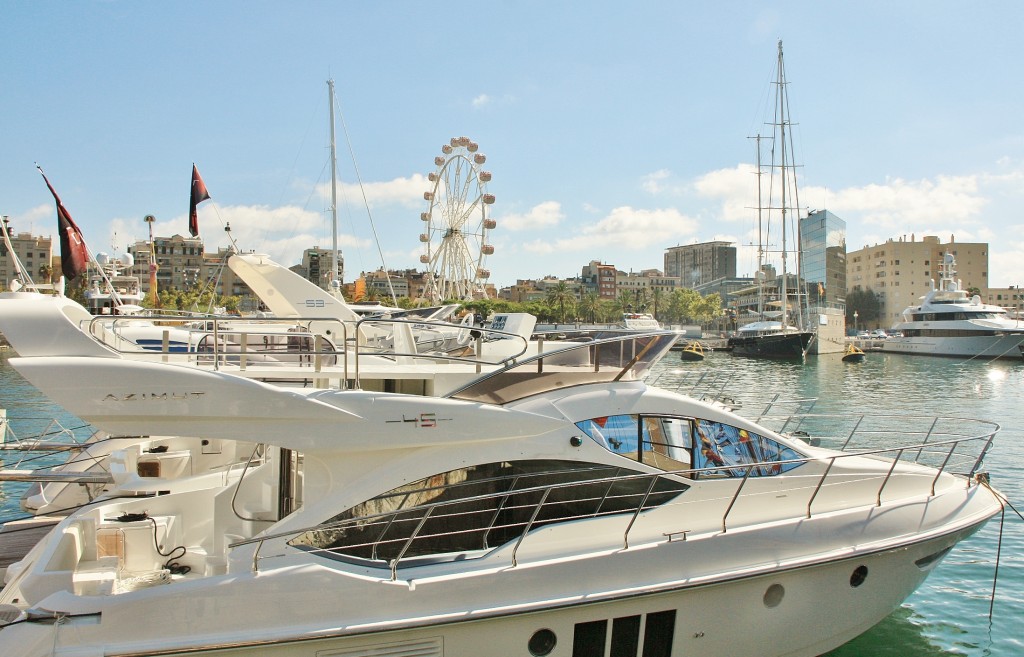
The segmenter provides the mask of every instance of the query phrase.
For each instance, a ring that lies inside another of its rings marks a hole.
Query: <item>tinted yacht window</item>
[[[801,463],[780,463],[783,461],[802,458],[800,454],[795,451],[761,435],[723,423],[706,420],[697,420],[695,424],[699,448],[695,454],[695,463],[697,468],[713,468],[717,466],[744,466],[756,463],[762,464],[751,469],[749,476],[768,476],[778,474],[798,466]],[[713,470],[708,474],[722,476],[744,476],[747,467],[732,468],[726,467],[719,470]]]
[[[434,560],[462,558],[468,553],[488,550],[519,538],[524,531],[551,524],[650,509],[666,503],[689,488],[685,483],[613,466],[557,460],[534,460],[488,463],[440,473],[379,495],[343,512],[292,540],[289,544],[329,550],[337,555],[387,564],[391,560],[430,557]]]
[[[614,453],[671,472],[695,470],[690,476],[705,477],[744,476],[747,467],[717,467],[720,466],[744,466],[757,463],[762,465],[751,468],[750,476],[769,476],[797,467],[798,463],[779,463],[786,460],[802,458],[797,452],[769,438],[723,423],[701,419],[629,414],[597,417],[580,422],[576,425],[594,440]]]

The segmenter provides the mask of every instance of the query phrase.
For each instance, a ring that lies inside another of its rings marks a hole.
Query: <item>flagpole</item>
[[[67,280],[71,280],[81,274],[87,275],[89,262],[93,263],[111,294],[111,298],[116,306],[122,306],[123,302],[103,268],[95,259],[85,240],[84,236],[69,214],[41,167],[36,163],[37,169],[43,178],[57,205],[59,237],[61,243],[62,271],[63,277]],[[82,259],[80,271],[75,271],[69,276],[65,268],[69,266],[77,270],[76,255]],[[68,253],[64,253],[65,242],[68,247]],[[63,226],[61,222],[67,222],[67,227]],[[76,247],[82,248],[80,253]],[[73,240],[80,242],[76,245]]]

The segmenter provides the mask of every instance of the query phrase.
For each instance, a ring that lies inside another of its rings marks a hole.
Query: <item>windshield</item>
[[[631,381],[642,380],[653,365],[667,353],[679,336],[674,332],[653,332],[639,335],[623,336],[579,344],[563,349],[552,350],[489,374],[448,395],[452,398],[485,403],[503,404],[548,391],[572,386],[615,381]]]
[[[791,469],[801,464],[782,462],[803,458],[796,451],[764,436],[720,422],[702,419],[630,414],[591,418],[575,424],[594,440],[610,451],[630,459],[668,471],[700,471],[686,474],[698,477],[744,476],[748,465],[759,464],[752,468],[749,476],[771,476]]]

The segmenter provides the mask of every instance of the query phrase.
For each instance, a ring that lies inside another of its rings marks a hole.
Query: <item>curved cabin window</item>
[[[750,464],[759,464],[750,468],[750,476],[771,476],[791,469],[801,464],[781,462],[801,458],[798,452],[764,436],[720,422],[702,419],[630,414],[599,417],[576,423],[578,427],[593,439],[611,451],[628,458],[671,472],[678,472],[694,477],[711,477],[744,476]]]
[[[475,556],[517,539],[528,531],[550,524],[646,510],[665,504],[689,488],[685,483],[620,467],[560,460],[534,460],[483,464],[445,472],[399,487],[355,506],[291,540],[289,545],[330,551],[326,554],[387,567],[392,560],[415,562],[444,561]]]

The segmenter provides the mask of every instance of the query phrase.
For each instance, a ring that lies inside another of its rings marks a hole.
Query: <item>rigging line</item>
[[[993,620],[994,603],[995,601],[1001,555],[1006,506],[1003,506],[1001,510],[1001,516],[998,536],[996,558],[996,562],[994,571],[992,589],[990,597],[989,618],[990,626]]]
[[[363,198],[371,228],[391,295],[393,305],[398,306],[397,297],[393,287],[379,239],[375,226],[358,165],[355,158],[354,151],[345,119],[344,114],[341,110],[341,105],[336,95],[335,102],[338,106],[341,123],[347,146],[352,160],[354,172]]]
[[[220,213],[219,208],[219,204],[211,197],[210,201],[215,213],[222,228],[227,235],[233,249],[236,254],[241,252],[233,235]]]

